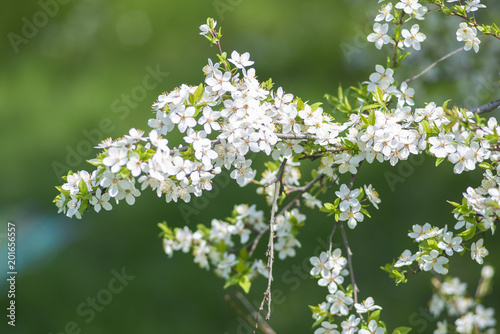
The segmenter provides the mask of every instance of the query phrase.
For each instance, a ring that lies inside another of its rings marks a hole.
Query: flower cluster
[[[383,45],[388,44],[396,45],[400,49],[409,48],[411,47],[416,50],[420,50],[420,43],[426,39],[426,35],[419,31],[420,28],[418,24],[414,24],[410,29],[402,29],[400,35],[389,36],[389,23],[400,24],[399,18],[405,15],[409,15],[411,19],[423,20],[425,15],[428,11],[427,7],[423,6],[416,0],[402,0],[394,6],[395,13],[392,12],[393,8],[392,3],[383,4],[378,14],[375,18],[376,23],[374,23],[373,28],[374,32],[368,35],[367,40],[374,43],[377,49],[381,49]],[[377,23],[380,21],[384,21],[389,22],[383,24]]]
[[[376,305],[372,297],[369,297],[361,303],[355,303],[352,297],[353,293],[352,285],[348,285],[347,290],[343,285],[345,276],[348,276],[349,272],[346,268],[347,263],[347,259],[341,255],[341,250],[338,248],[331,252],[323,252],[317,257],[309,258],[313,267],[310,272],[311,276],[318,278],[318,285],[327,287],[329,293],[326,297],[326,301],[317,306],[310,306],[317,324],[321,323],[321,327],[317,328],[314,334],[333,333],[341,333],[335,329],[339,326],[333,323],[333,319],[340,317],[347,318],[341,322],[342,333],[385,333],[385,324],[379,321],[381,307]],[[363,314],[368,313],[368,320],[363,320]],[[355,310],[355,314],[350,314],[354,306]]]
[[[188,227],[171,229],[166,222],[160,224],[164,236],[163,241],[164,249],[167,255],[172,256],[174,251],[190,252],[194,255],[194,260],[200,267],[208,270],[212,267],[217,275],[227,280],[237,274],[238,278],[234,283],[242,282],[241,285],[260,274],[267,276],[267,270],[262,260],[250,261],[247,250],[247,246],[251,245],[249,237],[253,234],[257,234],[265,230],[267,226],[264,219],[264,212],[256,210],[255,205],[249,206],[244,204],[235,206],[232,215],[227,220],[213,219],[210,228],[202,224],[198,225],[198,229],[193,232]],[[289,213],[287,217],[291,217],[294,213]],[[236,244],[241,246],[236,248]]]
[[[419,250],[414,254],[408,249],[401,254],[393,265],[386,267],[386,270],[396,277],[396,282],[406,282],[406,278],[407,270],[397,269],[404,266],[409,266],[409,272],[413,272],[416,270],[410,266],[416,261],[418,265],[418,269],[424,271],[428,271],[432,270],[439,274],[444,275],[448,274],[449,258],[456,253],[462,254],[465,250],[465,242],[473,238],[474,234],[470,228],[457,234],[447,230],[447,226],[439,228],[426,223],[423,225],[413,225],[412,231],[407,235],[418,243]],[[483,258],[489,253],[483,246],[483,239],[479,239],[477,242],[473,242],[470,249],[472,259],[477,261],[479,264],[483,264]],[[464,224],[457,223],[456,228],[461,229]]]
[[[378,209],[378,205],[381,201],[377,192],[373,189],[371,185],[356,189],[351,190],[346,184],[341,184],[339,191],[334,192],[337,197],[333,204],[328,202],[323,204],[321,211],[330,213],[331,214],[335,214],[335,221],[346,221],[348,226],[352,229],[356,227],[358,222],[362,222],[365,215],[371,217],[365,208],[369,205],[362,205],[361,203],[368,200],[372,205]],[[363,198],[366,194],[366,198]]]
[[[434,334],[444,334],[449,333],[450,327],[453,326],[457,333],[472,333],[474,329],[478,330],[485,333],[495,333],[494,328],[496,325],[496,321],[493,308],[487,308],[479,302],[489,288],[494,273],[492,267],[486,265],[481,272],[481,278],[475,297],[467,296],[467,283],[461,282],[459,278],[453,277],[448,277],[442,282],[436,279],[433,280],[435,291],[429,303],[429,309],[431,314],[436,318],[442,317],[444,312],[448,319],[438,321]]]
[[[463,22],[461,22],[458,29],[456,33],[457,39],[457,41],[461,41],[465,42],[464,50],[469,51],[472,47],[476,53],[478,52],[479,48],[480,40],[476,37],[477,33],[476,28],[474,27],[470,27],[467,23]]]
[[[345,91],[339,89],[339,97],[326,96],[337,111],[346,113],[347,122],[339,123],[317,103],[309,104],[279,88],[274,91],[272,81],[259,82],[249,53],[232,52],[230,58],[220,49],[219,62],[210,61],[203,67],[204,81],[197,86],[182,85],[160,95],[152,106],[154,115],[148,122],[149,132],[133,128],[123,138],[103,140],[96,148],[103,150],[90,162],[97,168],[92,172],[68,172],[55,200],[60,213],[81,218],[86,208],[112,210],[111,200],[117,203],[124,199],[131,206],[147,187],[168,202],[182,200],[186,202],[212,189],[212,180],[225,169],[240,187],[253,183],[258,185],[257,193],[262,194],[277,214],[267,223],[262,212],[253,205],[237,205],[227,220],[213,219],[210,227],[200,224],[194,232],[186,226],[173,228],[161,223],[165,252],[170,256],[176,251],[191,252],[200,267],[213,270],[226,281],[226,286],[237,284],[247,291],[256,276],[269,276],[270,269],[262,260],[252,258],[256,246],[266,231],[271,233],[270,242],[281,260],[295,255],[300,243],[296,237],[306,218],[295,206],[301,203],[334,216],[334,227],[348,225],[352,230],[369,215],[366,207],[370,204],[377,208],[381,198],[371,185],[352,188],[362,163],[388,162],[393,166],[413,155],[428,154],[436,158],[436,166],[448,159],[457,175],[481,167],[485,170],[481,187],[466,189],[461,203],[449,202],[454,206],[455,232],[427,224],[414,226],[408,235],[418,243],[418,251],[405,250],[395,262],[384,267],[398,283],[406,282],[408,274],[420,271],[432,271],[445,276],[449,271],[449,256],[470,250],[471,258],[481,265],[488,253],[479,234],[494,233],[500,213],[500,128],[493,117],[486,121],[470,111],[433,102],[414,108],[414,91],[405,81],[399,84],[396,77],[396,69],[407,54],[400,51],[406,48],[420,49],[425,37],[417,23],[405,30],[404,24],[413,19],[422,20],[428,9],[416,0],[401,0],[393,7],[391,3],[385,4],[377,15],[373,33],[367,37],[378,49],[391,42],[394,46],[394,58],[384,67],[378,63],[366,82]],[[357,304],[357,288],[351,276],[352,286],[342,286],[351,266],[338,249],[311,258],[311,275],[318,279],[318,284],[328,288],[327,300],[312,310],[318,328],[315,333],[339,333],[333,319],[344,316],[341,333],[385,333],[385,324],[379,320],[380,310],[371,297]],[[455,322],[458,332],[467,334],[469,326],[490,327],[492,322],[490,312],[476,305],[474,313],[468,305],[455,314],[463,316]],[[479,44],[474,25],[462,22],[456,38],[477,52]],[[220,48],[220,32],[215,31],[216,21],[209,19],[200,29],[202,35]],[[311,173],[314,179],[301,187],[301,160],[320,160]],[[256,153],[270,157],[260,181],[255,180],[257,172],[253,157]],[[337,184],[333,203],[323,201],[318,197]],[[445,282],[438,298],[446,305],[451,283]],[[470,0],[464,10],[469,12],[481,7],[478,0]],[[182,136],[182,142],[174,145],[166,138],[174,132]],[[390,23],[397,25],[394,36],[387,35]],[[299,194],[286,205],[281,205],[294,192]],[[351,182],[340,182],[345,173],[351,175]],[[369,313],[366,320],[362,313]]]

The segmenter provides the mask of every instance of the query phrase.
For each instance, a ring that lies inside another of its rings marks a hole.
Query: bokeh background
[[[0,50],[0,135],[1,142],[0,233],[1,276],[6,275],[6,222],[17,223],[17,327],[6,327],[6,280],[0,280],[1,333],[62,333],[80,329],[82,333],[250,333],[235,310],[223,297],[228,293],[244,312],[232,289],[224,290],[222,280],[192,264],[192,256],[178,253],[170,260],[163,252],[157,223],[166,219],[171,226],[209,224],[211,219],[228,217],[233,205],[241,203],[263,203],[251,185],[243,189],[219,179],[217,194],[181,208],[145,191],[133,207],[123,203],[110,212],[87,213],[81,221],[59,215],[51,202],[67,170],[92,169],[85,161],[94,157],[97,151],[90,148],[106,137],[120,137],[132,127],[146,129],[151,105],[159,94],[183,83],[198,84],[203,78],[201,69],[209,58],[215,59],[216,50],[197,32],[208,16],[215,18],[223,30],[222,47],[227,51],[249,51],[260,79],[273,78],[276,85],[311,102],[322,101],[324,93],[335,93],[340,82],[345,87],[367,79],[376,63],[385,64],[387,53],[379,52],[365,40],[378,9],[376,1],[221,0],[151,1],[109,0],[41,1],[3,2],[0,23],[2,46]],[[407,284],[395,287],[379,267],[395,258],[411,243],[406,234],[413,224],[455,225],[447,199],[458,201],[468,185],[479,185],[480,171],[453,176],[449,162],[436,168],[431,158],[407,162],[404,167],[377,164],[363,167],[355,185],[373,184],[383,200],[380,210],[349,233],[361,298],[371,296],[384,308],[382,316],[390,328],[413,325],[418,333],[431,333],[434,325],[423,310],[430,297],[430,273],[421,273]],[[499,45],[497,40],[484,38],[478,55],[461,51],[410,85],[417,91],[415,100],[420,107],[431,100],[439,104],[450,98],[455,105],[473,107],[499,98]],[[299,237],[303,245],[295,259],[276,262],[274,288],[277,292],[270,325],[279,333],[310,333],[313,320],[307,306],[322,302],[326,291],[304,275],[308,268],[300,269],[328,238],[332,224],[323,214],[304,210],[309,218]],[[421,51],[409,56],[406,67],[395,77],[400,82],[461,45],[454,38],[459,19],[444,20],[434,12],[420,27],[429,36]],[[115,269],[134,278],[90,319],[76,310],[107,288]],[[473,294],[479,275],[478,266],[467,256],[454,258],[451,272],[469,283],[469,292]],[[477,18],[489,23],[500,14],[498,1],[483,1],[489,8],[480,12]],[[498,242],[487,236],[485,241],[491,253],[485,260],[500,269]],[[257,280],[247,298],[259,304],[267,282]],[[499,306],[498,283],[486,304]],[[309,174],[307,166],[302,170],[306,180]],[[151,72],[161,73],[152,81]],[[394,175],[403,178],[394,184]],[[256,164],[265,160],[257,157]]]

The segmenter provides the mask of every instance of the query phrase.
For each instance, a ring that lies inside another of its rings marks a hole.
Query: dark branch
[[[478,107],[469,110],[472,112],[478,114],[484,113],[492,111],[497,108],[500,107],[500,99],[498,99]]]

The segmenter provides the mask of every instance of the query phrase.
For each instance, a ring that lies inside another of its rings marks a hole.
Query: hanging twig
[[[335,223],[330,236],[329,242],[329,246],[328,255],[330,256],[332,253],[333,242],[332,239],[333,241],[333,236],[336,230],[337,224],[338,223]]]
[[[271,312],[271,305],[272,301],[271,290],[271,283],[273,279],[273,273],[272,273],[274,258],[274,232],[275,216],[277,205],[278,198],[280,195],[280,191],[283,182],[282,178],[287,159],[285,158],[282,163],[279,171],[275,181],[275,188],[271,210],[269,224],[269,237],[268,250],[266,254],[268,258],[268,285],[266,291],[264,292],[264,296],[258,311],[256,318],[257,323],[254,332],[254,334],[258,326],[258,322],[259,316],[264,307],[265,302],[267,301],[268,308],[268,312],[265,318],[267,320],[269,320]]]
[[[357,294],[359,291],[358,287],[355,280],[354,272],[352,262],[352,255],[353,255],[349,245],[346,233],[342,223],[338,222],[337,223],[341,231],[344,244],[345,247],[347,251],[347,256],[349,272],[350,272],[351,280],[353,287],[354,304],[358,302]]]

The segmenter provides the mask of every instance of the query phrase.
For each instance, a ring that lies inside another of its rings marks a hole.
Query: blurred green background
[[[340,82],[345,87],[367,79],[377,63],[384,64],[386,55],[365,40],[378,9],[375,1],[220,0],[212,1],[130,1],[82,0],[63,3],[52,1],[3,2],[0,24],[3,40],[0,52],[0,133],[2,148],[0,203],[0,248],[2,276],[6,274],[6,222],[17,223],[17,327],[7,329],[4,313],[7,303],[5,280],[0,281],[1,333],[52,333],[71,332],[74,325],[84,333],[250,333],[223,295],[236,293],[222,288],[224,282],[192,263],[192,256],[178,253],[170,260],[163,252],[157,222],[167,220],[171,226],[195,225],[228,216],[235,203],[263,203],[251,185],[245,189],[217,180],[218,194],[180,207],[145,191],[133,207],[123,203],[110,212],[87,213],[81,221],[60,215],[51,201],[57,193],[54,187],[63,181],[58,177],[70,170],[91,169],[85,160],[93,158],[97,151],[90,148],[106,137],[120,137],[132,127],[146,129],[151,105],[159,94],[183,83],[198,84],[203,78],[201,69],[216,52],[197,32],[208,16],[215,18],[223,30],[222,47],[227,51],[249,51],[260,79],[272,78],[277,86],[312,102],[323,101],[323,93],[335,93]],[[453,176],[449,162],[435,168],[431,158],[392,167],[388,164],[363,167],[355,185],[373,184],[383,200],[380,210],[349,233],[361,298],[372,296],[384,309],[382,315],[390,329],[400,325],[415,326],[415,333],[430,333],[434,326],[420,310],[430,298],[430,273],[421,273],[406,285],[394,287],[380,267],[397,256],[411,243],[406,234],[413,224],[455,225],[446,199],[458,201],[468,185],[479,186],[480,171]],[[458,105],[472,107],[499,98],[499,44],[493,39],[482,39],[480,54],[461,52],[409,85],[415,88],[417,106],[432,100],[439,104],[448,99]],[[278,333],[311,333],[312,318],[306,305],[322,303],[326,291],[304,275],[308,268],[298,270],[328,237],[333,225],[323,214],[305,211],[309,218],[299,237],[303,247],[294,259],[276,263],[274,286],[276,303],[270,324]],[[455,17],[444,21],[438,13],[420,25],[428,39],[419,54],[409,56],[407,66],[395,77],[399,82],[415,74],[440,57],[461,46],[454,36],[459,22]],[[126,286],[91,318],[76,310],[107,288],[115,272],[123,272],[130,276]],[[459,275],[469,283],[469,292],[473,294],[478,277],[478,267],[467,255],[454,259],[451,275]],[[491,253],[485,260],[500,269],[498,242],[487,236],[485,241]],[[483,1],[489,7],[477,15],[488,23],[500,13],[498,1]],[[266,282],[256,281],[247,299],[260,303]],[[498,284],[486,304],[499,306]],[[393,175],[400,175],[405,182],[387,182]],[[187,220],[180,210],[192,210]],[[304,181],[308,180],[308,168],[303,168]],[[147,77],[156,71],[156,80]]]

